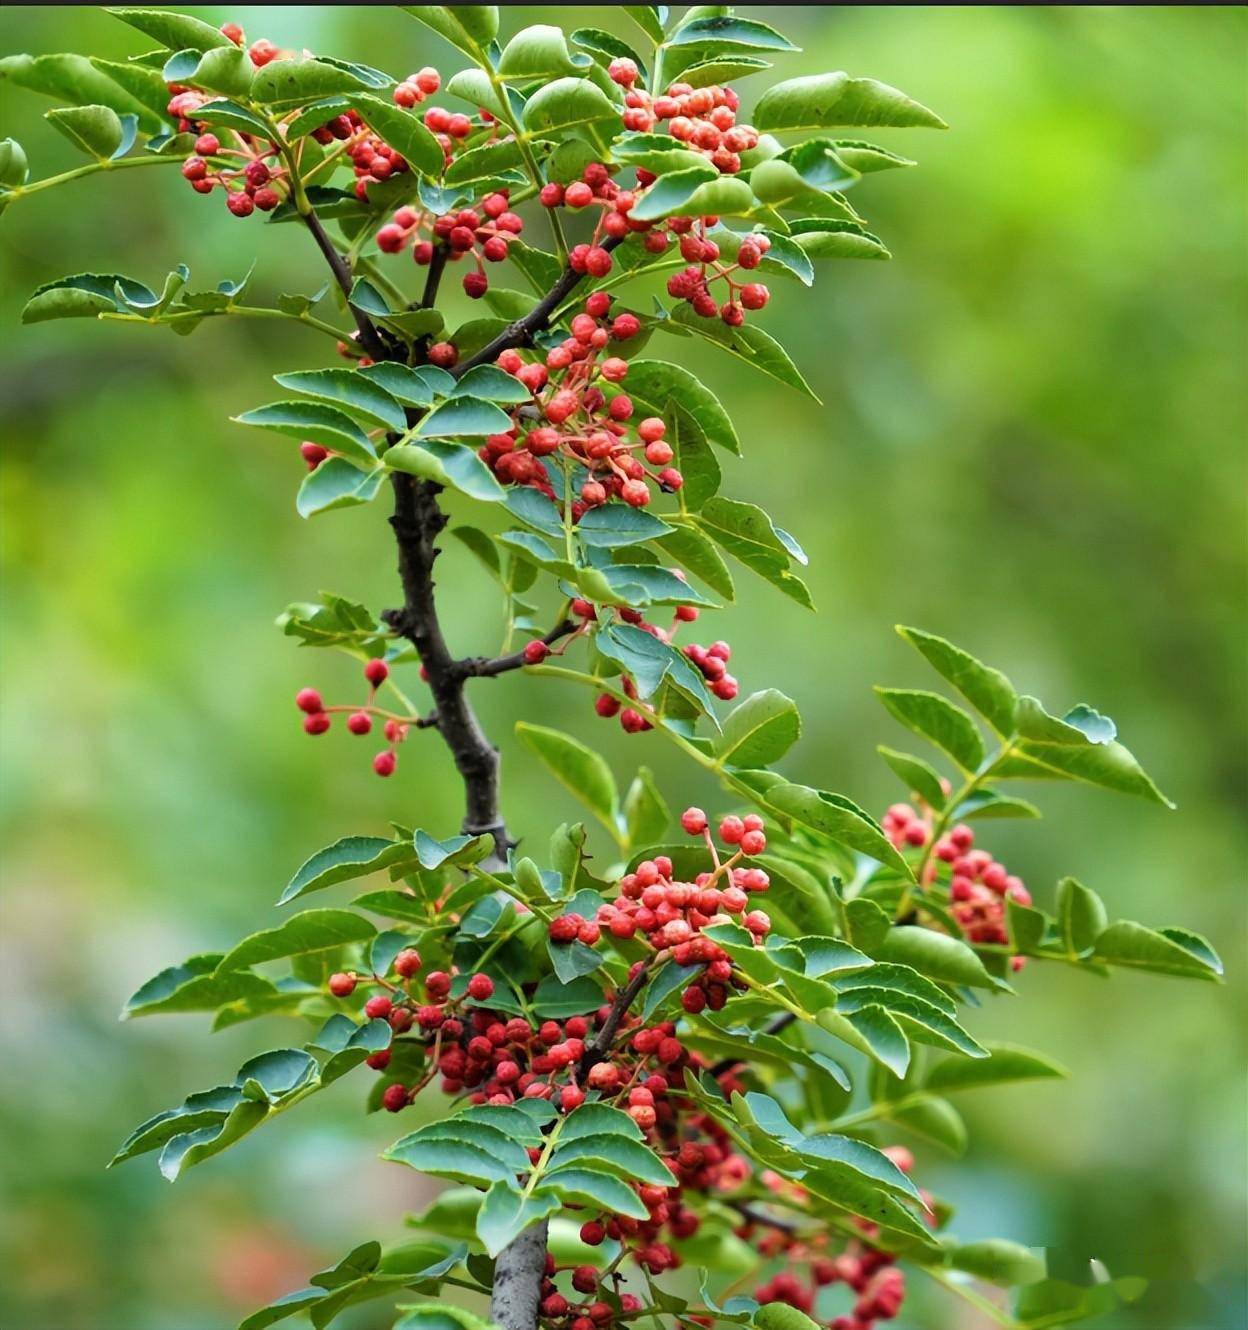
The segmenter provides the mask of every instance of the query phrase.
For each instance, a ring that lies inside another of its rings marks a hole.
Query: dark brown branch
[[[421,300],[421,307],[427,309],[433,308],[442,276],[445,269],[448,257],[448,251],[445,245],[436,245],[430,263]]]
[[[349,299],[353,284],[351,269],[346,260],[338,251],[313,209],[301,216],[326,260],[338,285],[347,299],[348,308],[355,322],[359,335],[359,344],[366,353],[375,360],[393,359],[379,332],[368,316],[351,305]]]
[[[458,378],[477,365],[493,363],[504,350],[531,345],[535,334],[548,327],[551,314],[584,278],[585,274],[567,267],[551,289],[530,312],[512,323],[477,353],[453,367],[451,373]],[[602,248],[611,251],[622,242],[622,238],[611,237],[603,242]]]
[[[523,649],[498,658],[477,657],[466,658],[458,662],[458,667],[465,677],[493,677],[523,667],[526,663]],[[538,640],[549,646],[576,631],[577,625],[570,620],[564,619]]]
[[[649,976],[649,970],[654,958],[650,956],[641,965],[623,988],[619,990],[611,1006],[607,1019],[593,1041],[588,1046],[578,1065],[578,1075],[583,1079],[592,1067],[607,1055],[618,1027]]]
[[[484,733],[466,697],[463,674],[448,647],[438,617],[435,600],[434,565],[439,553],[435,541],[448,520],[438,504],[439,485],[396,472],[392,477],[396,508],[390,521],[398,543],[400,576],[404,592],[404,607],[387,613],[388,623],[411,641],[421,658],[435,702],[439,731],[448,747],[465,787],[466,807],[463,828],[467,834],[493,834],[500,858],[509,847],[498,801],[498,753]]]

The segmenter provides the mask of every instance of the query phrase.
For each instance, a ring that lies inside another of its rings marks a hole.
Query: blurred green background
[[[1011,999],[971,1016],[974,1032],[1045,1048],[1072,1068],[1071,1082],[997,1091],[969,1103],[974,1145],[961,1164],[923,1155],[924,1178],[958,1205],[965,1238],[999,1233],[1150,1277],[1150,1293],[1121,1325],[1184,1330],[1244,1325],[1244,686],[1245,16],[1243,8],[775,7],[766,16],[805,48],[778,76],[840,67],[895,83],[945,116],[953,131],[879,134],[921,166],[869,180],[853,197],[895,253],[893,263],[824,265],[813,297],[779,282],[763,324],[782,333],[825,404],[819,406],[732,362],[695,358],[737,417],[748,456],[726,474],[726,492],[757,498],[807,545],[819,618],[742,573],[739,602],[707,632],[730,637],[744,689],[773,684],[800,700],[807,728],[790,770],[879,810],[898,793],[872,749],[901,735],[871,697],[872,681],[927,686],[924,668],[891,633],[898,620],[949,635],[1058,708],[1083,700],[1107,710],[1180,811],[1077,788],[1039,790],[1048,821],[992,830],[991,843],[1043,901],[1068,871],[1101,891],[1117,914],[1205,931],[1224,949],[1229,988],[1123,975],[1112,983],[1033,965]],[[297,454],[226,419],[271,397],[268,373],[330,362],[316,333],[208,322],[193,337],[84,322],[17,327],[26,293],[66,271],[124,271],[152,285],[184,257],[202,288],[258,264],[257,293],[317,289],[323,278],[306,237],[231,218],[168,172],[85,182],[17,204],[3,219],[3,748],[4,1292],[0,1323],[21,1330],[197,1330],[225,1326],[368,1236],[392,1241],[429,1191],[418,1177],[375,1161],[395,1124],[361,1117],[353,1081],[170,1189],[146,1161],[106,1175],[104,1161],[136,1122],[292,1035],[280,1021],[209,1036],[200,1018],[117,1025],[121,1001],[161,966],[272,923],[274,896],[303,857],[342,834],[382,830],[392,817],[449,833],[459,816],[454,776],[432,736],[410,742],[395,779],[382,784],[342,732],[310,745],[290,701],[298,685],[353,689],[353,665],[297,649],[272,626],[284,605],[328,587],[380,606],[395,603],[394,559],[381,505],[302,523],[293,512]],[[648,762],[676,806],[715,798],[654,735],[630,739],[592,717],[586,696],[514,676],[476,688],[475,699],[505,751],[508,822],[538,843],[572,805],[508,735],[515,716],[561,725],[604,744],[621,777]],[[275,40],[408,71],[431,61],[451,71],[455,55],[403,14],[382,7],[208,7],[192,12]],[[135,53],[145,40],[94,8],[11,6],[3,15],[4,50]],[[454,643],[469,651],[495,644],[496,599],[464,554],[453,550],[440,566],[442,603]],[[40,118],[47,102],[4,87],[3,132],[24,141],[38,177],[75,164],[72,151]],[[918,1290],[901,1324],[969,1330],[980,1323],[938,1291]],[[611,9],[566,7],[564,24],[628,25]],[[508,32],[551,11],[518,7],[504,14]]]

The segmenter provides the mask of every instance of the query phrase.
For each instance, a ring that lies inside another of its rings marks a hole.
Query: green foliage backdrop
[[[742,373],[723,390],[751,454],[749,482],[805,541],[820,621],[774,596],[748,596],[733,616],[734,666],[747,691],[763,681],[800,699],[808,730],[794,779],[828,778],[883,807],[895,791],[870,750],[883,731],[868,685],[874,677],[926,685],[890,630],[893,620],[928,624],[1004,668],[1025,691],[1106,702],[1181,810],[1049,794],[1062,845],[1027,823],[993,833],[1003,857],[1024,846],[1037,882],[1072,870],[1145,918],[1175,917],[1224,943],[1231,989],[1030,969],[1027,1001],[988,1008],[976,1032],[1062,1051],[1073,1081],[992,1093],[974,1106],[972,1155],[938,1182],[960,1207],[967,1236],[999,1232],[1154,1281],[1123,1325],[1179,1330],[1240,1324],[1243,1270],[1243,977],[1243,492],[1245,296],[1242,75],[1246,28],[1242,9],[805,7],[776,17],[817,66],[876,72],[943,112],[954,132],[924,141],[922,171],[874,185],[868,211],[897,256],[891,265],[841,265],[811,301],[779,288],[767,318],[802,328],[791,344],[824,407]],[[441,751],[415,747],[393,782],[374,782],[357,762],[314,761],[288,701],[305,667],[271,622],[289,598],[341,587],[377,605],[393,601],[392,552],[369,512],[306,528],[290,504],[298,461],[224,422],[265,394],[265,326],[120,336],[83,321],[13,333],[26,292],[67,270],[122,270],[153,280],[193,248],[203,281],[244,271],[258,254],[280,289],[297,289],[308,260],[282,233],[235,222],[170,179],[145,177],[61,190],[17,207],[3,222],[4,566],[3,773],[5,1060],[4,1324],[40,1330],[206,1330],[295,1285],[378,1214],[388,1221],[426,1197],[374,1159],[393,1131],[327,1095],[298,1126],[170,1192],[152,1170],[103,1174],[112,1147],[174,1085],[206,1083],[254,1049],[255,1034],[187,1038],[193,1018],[117,1029],[122,999],[166,960],[250,932],[307,847],[392,817],[450,826],[460,794]],[[421,31],[378,7],[195,9],[208,20],[405,69],[425,62]],[[4,11],[4,50],[128,52],[128,33],[94,9],[14,6]],[[643,751],[676,805],[711,797],[663,752],[585,714],[583,733],[634,762]],[[553,687],[512,676],[476,694],[495,734],[522,692],[529,721],[568,723]],[[522,828],[560,799],[530,752],[508,742],[508,818]],[[52,169],[76,162],[30,100],[1,87],[4,127]],[[476,650],[482,584],[460,551],[441,573],[453,636]],[[956,1315],[916,1299],[910,1316]],[[564,20],[610,22],[603,7]]]

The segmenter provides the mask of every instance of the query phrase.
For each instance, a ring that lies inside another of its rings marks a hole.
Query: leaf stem
[[[175,156],[153,156],[128,157],[115,160],[109,159],[91,163],[30,183],[0,190],[0,203],[6,206],[16,200],[82,178],[102,172],[156,165],[181,165],[182,158]]]

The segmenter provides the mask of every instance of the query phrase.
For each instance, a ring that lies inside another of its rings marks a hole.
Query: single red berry
[[[422,967],[422,960],[418,951],[412,948],[405,948],[398,953],[393,964],[397,974],[404,978],[410,978],[419,972]]]
[[[389,677],[389,667],[385,661],[377,657],[366,662],[364,666],[364,676],[367,681],[376,688]]]
[[[494,992],[494,981],[486,974],[475,974],[468,980],[467,992],[474,1000],[484,1001],[490,998]]]
[[[364,1006],[364,1014],[371,1019],[385,1019],[391,1012],[393,1005],[391,999],[382,993],[368,999]]]
[[[371,731],[373,722],[371,717],[365,710],[350,714],[347,721],[347,730],[354,735],[366,735]]]
[[[324,711],[322,697],[316,689],[306,688],[299,691],[296,696],[296,704],[299,709],[309,714],[315,714]]]
[[[393,751],[386,749],[376,754],[373,760],[373,768],[376,774],[382,777],[388,777],[393,774],[397,765],[397,757]]]
[[[304,731],[310,735],[319,735],[325,733],[330,727],[330,718],[328,714],[323,712],[308,714],[305,718],[303,725]]]
[[[382,1105],[385,1110],[393,1113],[399,1111],[408,1104],[408,1090],[404,1085],[396,1083],[386,1087],[382,1097]]]
[[[243,218],[252,214],[255,206],[253,200],[248,194],[241,192],[228,193],[226,201],[228,210],[235,216]]]
[[[523,650],[523,657],[526,664],[531,665],[541,664],[551,653],[550,647],[544,642],[540,640],[535,640],[527,643]]]
[[[332,975],[328,982],[328,987],[331,994],[338,997],[350,996],[356,987],[357,981],[353,974],[339,972]]]
[[[580,1232],[581,1241],[587,1245],[594,1246],[600,1245],[605,1240],[606,1230],[603,1224],[598,1221],[590,1221],[582,1225]]]
[[[695,807],[690,807],[683,812],[681,818],[681,826],[689,835],[700,835],[707,829],[709,822],[707,815],[702,809]]]

